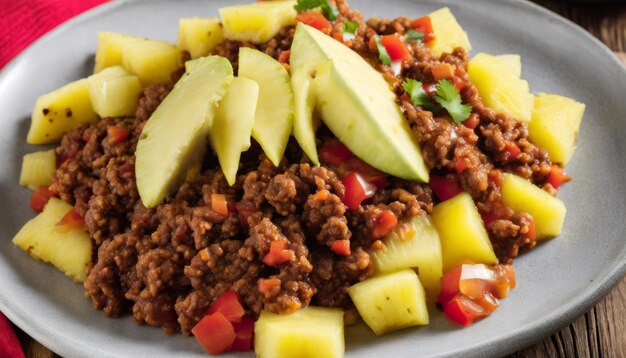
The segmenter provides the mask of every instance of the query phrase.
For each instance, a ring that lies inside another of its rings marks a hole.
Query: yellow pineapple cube
[[[429,42],[428,45],[433,53],[438,56],[444,53],[451,53],[455,48],[460,47],[464,49],[468,52],[471,50],[471,45],[467,34],[462,28],[448,7],[444,7],[433,12],[428,15],[430,18],[435,36],[434,40]]]
[[[243,41],[250,41],[257,44],[266,42],[276,35],[283,27],[295,24],[295,19],[297,14],[294,8],[296,0],[283,0],[281,1],[269,1],[259,2],[252,4],[227,7],[219,9],[220,14],[224,30],[224,37],[228,39]]]
[[[278,315],[266,311],[262,311],[254,329],[255,337],[254,349],[257,357],[262,358],[273,358],[277,357],[284,358],[336,358],[343,357],[345,349],[344,336],[344,313],[341,309],[310,306],[290,314]]]
[[[509,115],[522,122],[526,123],[530,122],[534,103],[534,98],[529,89],[528,83],[515,76],[508,66],[496,57],[484,53],[480,53],[471,60],[468,65],[468,72],[470,80],[476,87],[485,105],[493,109],[497,112],[503,113]]]
[[[385,333],[408,327],[420,325],[427,325],[429,321],[425,293],[416,273],[411,268],[377,276],[365,280],[352,286],[347,290],[359,313],[363,319],[376,335],[381,335]]]
[[[189,52],[192,59],[209,55],[217,45],[221,43],[223,39],[223,33],[222,26],[219,19],[215,18],[204,18],[194,17],[192,18],[184,18],[179,20],[179,28],[177,44],[178,47]]]
[[[373,250],[370,254],[378,272],[385,273],[407,268],[418,268],[420,280],[426,291],[429,301],[434,301],[439,292],[442,275],[442,253],[439,235],[434,225],[426,214],[413,218],[409,221],[397,227],[393,232],[383,239],[384,248],[380,250]]]
[[[28,222],[23,226],[13,239],[13,243],[34,258],[51,264],[71,278],[78,282],[83,282],[86,275],[86,266],[90,262],[92,253],[92,244],[89,235],[83,230],[78,228],[63,232],[55,228],[58,222],[72,209],[71,205],[57,198],[52,197],[45,207],[44,211]]]
[[[122,52],[124,45],[142,41],[146,39],[139,37],[130,35],[108,32],[98,32],[98,43],[96,51],[94,73],[100,72],[102,69],[113,66],[119,66],[123,65],[123,59]]]
[[[501,189],[503,202],[514,210],[528,213],[534,218],[536,239],[539,240],[557,236],[561,233],[566,213],[566,208],[563,202],[521,177],[510,174],[505,174]]]
[[[122,49],[123,65],[129,72],[137,76],[143,86],[154,84],[171,82],[171,74],[182,66],[181,59],[181,50],[177,47],[164,41],[152,40],[141,41],[125,44]]]
[[[439,233],[441,241],[443,264],[443,273],[447,271],[464,261],[470,260],[476,263],[493,264],[498,262],[481,217],[469,193],[462,193],[435,206],[432,213],[432,219]]]
[[[528,131],[531,142],[547,150],[552,161],[561,164],[565,166],[568,162],[574,153],[578,134],[585,109],[585,105],[566,97],[550,94],[540,93],[535,99],[535,106],[532,115],[532,120],[529,125]]]
[[[84,123],[97,121],[98,117],[92,107],[87,86],[87,82],[84,78],[83,79],[70,83],[52,92],[43,95],[38,98],[34,107],[31,118],[31,125],[27,137],[28,144],[44,144],[56,142],[67,132]]]
[[[503,55],[499,55],[495,57],[506,65],[517,78],[521,78],[522,67],[521,60],[521,56],[517,54],[507,54]]]
[[[142,90],[139,80],[136,76],[130,74],[123,68],[119,66],[113,66],[105,69],[98,73],[87,78],[87,82],[91,103],[96,113],[101,117],[113,117],[134,116],[137,107],[139,96]]]
[[[23,159],[19,182],[20,185],[28,187],[35,190],[42,186],[49,186],[51,183],[52,177],[57,168],[55,149],[44,151],[42,151],[26,154]]]

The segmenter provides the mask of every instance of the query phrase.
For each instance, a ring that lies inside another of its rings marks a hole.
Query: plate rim
[[[498,337],[484,340],[472,347],[473,351],[461,350],[452,350],[445,352],[441,356],[454,356],[462,353],[468,356],[501,355],[516,351],[537,342],[568,324],[595,305],[613,289],[626,275],[626,245],[623,250],[615,256],[614,264],[597,273],[607,275],[589,284],[590,289],[575,296],[564,305],[547,316],[511,331],[503,338]],[[29,322],[27,313],[16,304],[12,304],[6,295],[0,292],[0,309],[6,317],[30,336],[56,353],[71,356],[97,355],[103,357],[118,357],[118,356],[59,333],[52,327]],[[62,23],[33,42],[4,66],[0,71],[0,87],[2,87],[16,67],[40,46],[78,25],[91,19],[134,3],[152,2],[148,0],[118,0],[101,4]],[[626,80],[626,65],[619,60],[616,54],[602,42],[574,22],[557,14],[550,10],[528,0],[484,0],[488,1],[496,1],[513,9],[524,9],[532,11],[534,16],[539,16],[554,21],[572,31],[609,57],[611,62],[621,69],[621,74]],[[154,2],[168,3],[168,0],[158,0]]]

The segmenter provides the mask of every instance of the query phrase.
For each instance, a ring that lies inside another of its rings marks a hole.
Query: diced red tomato
[[[376,190],[375,186],[365,181],[358,173],[351,171],[342,180],[345,190],[342,201],[350,210],[356,210],[365,199],[373,194]]]
[[[444,307],[444,312],[449,321],[459,324],[464,327],[471,325],[484,311],[484,310],[481,306],[474,302],[469,298],[461,294],[458,294],[451,299]]]
[[[107,136],[110,142],[115,145],[120,143],[126,140],[128,137],[130,133],[128,129],[124,128],[125,127],[114,125],[116,126],[107,126]]]
[[[452,79],[452,81],[456,88],[460,91],[464,89],[465,87],[465,83],[462,78],[458,76],[454,76]]]
[[[412,21],[410,25],[413,29],[420,32],[424,34],[424,42],[427,43],[435,39],[435,34],[434,34],[431,20],[429,16],[424,16],[426,17],[419,18]]]
[[[571,181],[572,178],[566,175],[562,170],[562,168],[557,165],[553,165],[551,170],[548,176],[547,180],[555,189],[559,189],[561,185],[562,185],[567,182]]]
[[[288,51],[283,51],[280,53],[278,61],[281,63],[288,63],[290,58],[290,50],[286,50]]]
[[[257,287],[260,293],[265,296],[270,296],[279,291],[281,286],[281,280],[277,278],[272,278],[266,279],[260,278],[257,282]]]
[[[462,271],[462,265],[458,265],[444,274],[441,281],[441,286],[437,302],[444,306],[455,296],[460,293],[459,287],[459,283]]]
[[[245,314],[245,310],[243,306],[240,298],[237,292],[233,290],[229,290],[221,296],[209,307],[208,314],[212,314],[216,312],[222,313],[227,320],[233,323],[237,322],[241,322],[243,317]]]
[[[434,78],[437,81],[444,79],[453,79],[454,77],[454,71],[453,66],[447,63],[441,63],[443,64],[439,64],[431,66],[431,71]]]
[[[320,158],[323,163],[336,167],[347,162],[354,157],[354,154],[342,143],[338,141],[330,141],[320,148],[319,153]]]
[[[76,229],[84,229],[84,218],[73,208],[64,215],[64,217],[56,224],[55,229],[62,232],[67,232]]]
[[[300,22],[315,28],[325,33],[327,33],[331,30],[332,24],[325,18],[323,14],[316,12],[303,12],[296,15],[296,23],[300,23]]]
[[[520,148],[514,143],[512,142],[508,142],[505,144],[505,148],[504,157],[506,161],[512,161],[516,159],[517,157],[521,152]]]
[[[351,251],[350,250],[350,241],[348,240],[337,240],[333,242],[332,242],[330,246],[330,249],[335,253],[339,255],[343,255],[346,256],[350,255]]]
[[[216,355],[230,350],[237,336],[232,323],[220,312],[215,312],[215,313],[207,315],[203,318],[192,328],[192,332],[199,343],[212,355]]]
[[[375,185],[380,188],[384,187],[387,183],[388,174],[385,173],[371,166],[355,156],[348,160],[347,165],[350,169],[358,173],[366,182],[371,183]]]
[[[431,188],[435,193],[440,200],[441,201],[445,201],[455,196],[463,191],[462,187],[457,179],[448,175],[431,175],[429,184]]]
[[[36,212],[42,212],[49,199],[53,196],[48,187],[43,186],[32,193],[30,200],[30,207]]]
[[[392,211],[388,210],[383,210],[381,214],[378,217],[376,221],[376,226],[372,230],[372,237],[374,240],[383,238],[390,233],[394,229],[398,222],[396,215]]]
[[[468,119],[463,122],[463,123],[467,128],[471,129],[475,129],[480,123],[480,118],[477,113],[472,113]]]
[[[243,352],[250,351],[252,347],[255,320],[249,317],[244,317],[241,322],[237,322],[233,323],[236,335],[232,347],[231,351],[239,352]]]
[[[387,51],[392,61],[396,61],[407,60],[411,58],[411,55],[404,41],[401,40],[398,36],[394,35],[385,35],[380,38],[381,43]]]
[[[211,194],[211,204],[212,210],[213,210],[220,215],[225,217],[229,215],[228,205],[224,194]]]
[[[262,259],[264,263],[269,266],[276,266],[283,263],[288,262],[292,259],[295,255],[293,251],[287,248],[289,243],[285,240],[273,240],[270,245],[270,250],[268,254]]]

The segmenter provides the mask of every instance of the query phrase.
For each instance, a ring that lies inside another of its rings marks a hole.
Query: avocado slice
[[[291,64],[296,74],[300,71],[305,71],[313,78],[311,87],[317,108],[329,129],[358,157],[379,170],[403,179],[428,182],[429,174],[416,139],[396,102],[396,97],[382,75],[371,66],[360,56],[343,44],[309,26],[299,23],[293,41],[291,56]],[[301,128],[300,138],[296,137],[301,145],[310,146],[310,132],[314,128],[306,101],[295,102],[306,104],[296,108],[296,124],[294,128]],[[299,85],[294,83],[294,88]]]
[[[186,62],[185,73],[145,124],[138,142],[136,152],[136,173],[137,187],[143,203],[146,207],[154,207],[177,188],[190,170],[198,170],[206,150],[208,135],[213,122],[217,104],[225,94],[233,78],[233,70],[229,60],[216,56],[209,56]]]
[[[271,57],[255,49],[243,47],[239,49],[239,65],[238,76],[256,81],[259,86],[259,93],[252,134],[255,140],[260,144],[268,158],[275,166],[279,165],[285,151],[293,126],[293,93],[291,87],[289,74],[282,64]]]
[[[217,154],[220,165],[228,183],[232,186],[235,182],[241,153],[249,148],[251,144],[250,139],[257,103],[259,91],[259,86],[255,81],[241,77],[236,77],[233,80],[226,94],[220,103],[216,113],[210,135],[212,145]]]

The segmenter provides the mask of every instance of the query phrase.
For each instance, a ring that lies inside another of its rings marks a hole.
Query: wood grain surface
[[[604,298],[592,309],[561,330],[530,347],[510,355],[509,358],[534,357],[542,358],[567,357],[592,357],[621,358],[626,357],[626,276],[621,282],[608,296]],[[544,6],[576,22],[611,48],[626,65],[626,1],[620,4],[604,5],[574,4],[567,2],[548,0],[534,0],[534,2]],[[17,330],[27,358],[53,358],[60,357],[21,331]]]

